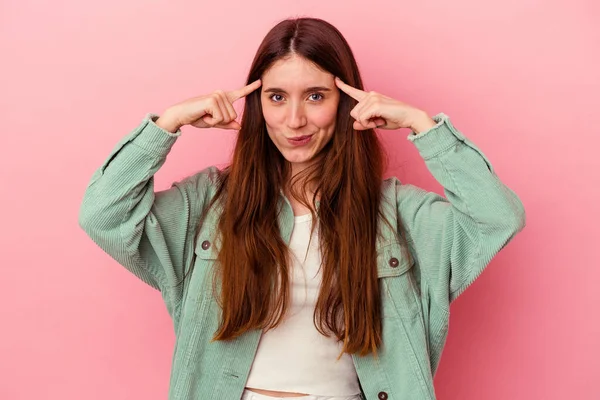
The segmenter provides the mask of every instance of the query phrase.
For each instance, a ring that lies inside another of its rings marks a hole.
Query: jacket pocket
[[[193,266],[194,270],[191,279],[189,290],[189,294],[194,297],[195,302],[202,302],[204,297],[205,292],[212,292],[212,278],[220,247],[220,235],[217,235],[215,222],[205,219],[195,237],[193,260]]]
[[[218,232],[218,225],[219,213],[213,208],[209,210],[200,225],[200,228],[195,237],[195,247],[194,251],[196,258],[203,260],[212,261],[214,262],[217,258],[221,245],[221,236]]]
[[[398,317],[412,319],[421,314],[419,294],[413,274],[414,259],[411,257],[407,247],[398,241],[393,241],[378,248],[377,255],[378,279],[379,277],[382,302],[382,312],[384,318],[396,318]]]

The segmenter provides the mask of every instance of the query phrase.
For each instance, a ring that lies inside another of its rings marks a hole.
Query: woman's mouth
[[[288,141],[291,145],[296,146],[302,146],[307,144],[310,142],[313,135],[303,135],[305,136],[301,136],[293,138],[288,138]]]

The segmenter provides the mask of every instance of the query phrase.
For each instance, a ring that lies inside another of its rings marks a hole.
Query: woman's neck
[[[291,179],[286,184],[286,188],[284,192],[291,204],[295,215],[302,215],[310,213],[310,208],[308,208],[292,196],[292,183],[296,194],[297,192],[311,203],[316,189],[316,184],[313,182],[308,185],[305,189],[304,186],[306,177],[304,173],[305,170],[310,167],[310,164],[302,163],[291,163]],[[302,175],[301,179],[294,178],[299,174]]]
[[[294,215],[304,215],[310,213],[310,209],[303,204],[292,195],[292,191],[289,185],[284,192],[290,203],[294,212]],[[303,187],[303,182],[297,181],[294,186],[295,192],[304,197],[310,204],[314,195],[314,189],[308,188],[305,191]]]

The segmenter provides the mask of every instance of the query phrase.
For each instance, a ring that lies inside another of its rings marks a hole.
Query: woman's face
[[[267,130],[270,138],[286,160],[292,163],[292,172],[299,171],[308,166],[316,154],[326,145],[333,135],[335,128],[336,117],[340,94],[335,84],[333,75],[320,69],[312,63],[294,54],[291,58],[281,59],[274,63],[262,76],[261,97],[262,108]]]

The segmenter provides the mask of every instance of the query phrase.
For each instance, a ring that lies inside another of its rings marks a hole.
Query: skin
[[[269,137],[287,161],[291,163],[293,176],[312,164],[316,156],[331,139],[334,133],[340,93],[335,84],[334,75],[322,70],[306,59],[296,55],[292,55],[274,63],[262,76],[261,102],[267,130]],[[313,135],[311,140],[306,146],[292,146],[287,139],[304,135]],[[295,215],[310,213],[309,210],[289,196]]]

